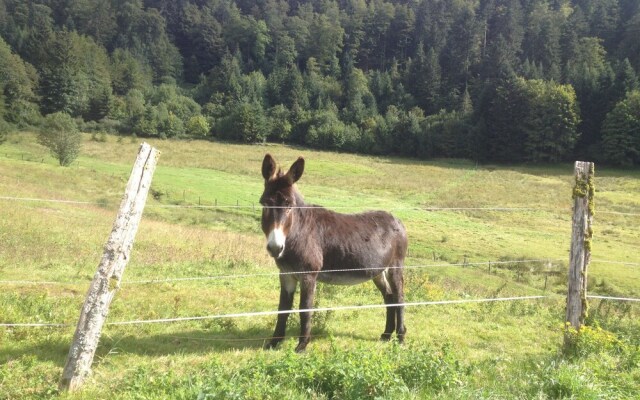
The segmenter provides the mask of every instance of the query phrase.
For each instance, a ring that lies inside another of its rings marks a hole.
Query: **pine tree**
[[[434,48],[430,48],[425,55],[423,45],[419,44],[415,60],[412,63],[412,68],[409,77],[408,87],[412,87],[412,93],[415,97],[417,105],[422,108],[426,114],[433,114],[438,110],[439,106],[440,90],[442,81],[441,76],[441,70],[437,54]]]

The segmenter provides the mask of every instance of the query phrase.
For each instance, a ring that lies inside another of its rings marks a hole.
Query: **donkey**
[[[333,284],[351,285],[373,280],[383,297],[386,306],[386,325],[380,339],[388,341],[395,330],[399,342],[403,342],[406,331],[404,320],[403,264],[408,244],[406,230],[400,221],[387,212],[375,211],[356,214],[340,214],[315,205],[307,205],[294,184],[302,177],[305,161],[299,157],[285,174],[279,169],[271,155],[266,154],[262,164],[262,174],[265,181],[264,191],[259,201],[263,207],[261,221],[262,229],[267,239],[267,251],[274,259],[280,271],[280,287],[279,312],[292,310],[295,290],[300,282],[300,310],[312,310],[317,281]],[[311,312],[300,312],[301,332],[296,352],[304,351],[310,340],[311,324]],[[276,327],[272,338],[264,347],[273,349],[284,339],[288,312],[277,315]]]

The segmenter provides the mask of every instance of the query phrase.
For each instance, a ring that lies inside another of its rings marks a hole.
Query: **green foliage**
[[[441,76],[441,70],[438,58],[434,48],[430,48],[426,53],[423,44],[419,43],[415,60],[412,61],[411,67],[411,71],[407,77],[408,79],[407,85],[410,89],[416,100],[417,105],[421,107],[427,114],[432,114],[437,112],[440,104]]]
[[[134,57],[127,49],[116,48],[110,57],[111,84],[115,94],[122,96],[126,95],[130,90],[134,89],[143,90],[151,86],[152,76],[149,66]]]
[[[269,139],[276,141],[284,141],[288,140],[292,130],[292,125],[290,121],[290,112],[284,105],[280,104],[271,108],[268,113],[271,128],[269,136]]]
[[[224,118],[216,125],[215,129],[216,135],[222,138],[236,140],[248,143],[260,142],[265,140],[269,132],[268,120],[262,107],[259,103],[254,103],[240,102],[238,103],[230,103],[229,108],[230,108],[228,117]]]
[[[41,77],[40,93],[42,97],[41,104],[44,113],[64,112],[73,116],[81,116],[88,120],[98,120],[106,116],[109,112],[111,97],[111,80],[108,68],[109,62],[105,49],[99,46],[90,38],[81,36],[74,32],[62,31],[56,33],[46,45],[47,59],[43,64],[39,65]]]
[[[578,137],[577,126],[579,121],[577,100],[572,86],[537,80],[526,80],[522,78],[504,80],[496,87],[493,95],[488,95],[486,109],[484,113],[484,127],[480,133],[485,142],[484,158],[513,162],[522,161],[541,162],[557,162],[567,157],[574,148]]]
[[[4,116],[7,121],[22,127],[33,125],[37,125],[40,116],[35,103],[36,99],[35,90],[38,78],[35,69],[18,55],[12,52],[7,43],[0,36],[0,101],[2,104],[0,111],[0,117]]]
[[[626,98],[618,103],[611,112],[607,114],[606,118],[603,125],[603,147],[605,160],[613,164],[631,166],[640,164],[640,91],[629,92]]]
[[[187,122],[186,127],[186,133],[193,136],[197,136],[204,137],[208,135],[210,130],[210,126],[207,120],[204,116],[200,115],[196,115],[191,117]]]
[[[577,127],[579,120],[578,104],[574,90],[570,85],[559,85],[552,82],[547,82],[539,80],[533,80],[527,81],[523,80],[525,93],[528,103],[528,114],[525,120],[520,122],[523,129],[526,135],[524,147],[526,161],[537,162],[558,162],[568,157],[575,147],[578,137]]]
[[[61,166],[69,166],[78,156],[80,152],[82,141],[82,136],[77,127],[75,122],[71,116],[65,113],[59,112],[47,115],[44,119],[38,138],[39,143],[48,148],[53,156],[58,160]]]
[[[289,351],[284,355],[275,359],[261,355],[243,368],[238,373],[231,375],[218,370],[201,390],[200,396],[214,399],[245,398],[270,398],[288,393],[295,398],[308,396],[347,399],[368,399],[404,397],[413,392],[429,393],[434,394],[444,390],[451,390],[458,386],[463,375],[463,371],[450,347],[445,345],[440,351],[434,351],[428,348],[404,348],[394,345],[374,351],[367,347],[361,347],[347,351],[336,348],[327,353],[315,352],[302,356]]]
[[[623,343],[611,332],[609,332],[597,326],[595,327],[584,325],[578,330],[568,326],[565,333],[565,336],[569,344],[567,351],[569,355],[580,357],[586,357],[592,355],[600,355],[605,353],[622,351]]]
[[[305,144],[318,148],[341,149],[345,144],[349,134],[347,126],[340,120],[334,106],[327,109],[315,112],[310,120],[310,125],[305,140]]]
[[[6,141],[8,133],[10,133],[11,129],[11,125],[4,120],[0,114],[0,144],[4,143]]]
[[[555,162],[575,157],[598,158],[603,152],[604,120],[626,93],[637,89],[640,60],[636,36],[640,22],[640,11],[629,0],[583,1],[512,0],[490,1],[342,1],[290,3],[273,0],[250,4],[246,1],[87,0],[59,1],[34,0],[26,5],[16,0],[4,0],[0,10],[0,87],[5,98],[5,119],[20,129],[39,125],[40,113],[64,112],[87,121],[114,120],[109,129],[139,135],[180,136],[186,131],[190,120],[203,112],[198,108],[208,106],[204,114],[219,136],[236,141],[273,140],[304,144],[310,128],[309,142],[318,147],[379,154],[399,154],[420,157],[472,156],[489,161]],[[261,110],[253,127],[239,128],[242,110],[234,110],[239,103]],[[126,99],[133,89],[144,94],[144,113]],[[400,126],[386,118],[391,107],[399,117]],[[454,123],[455,117],[441,117],[462,111],[464,123]],[[335,106],[337,121],[323,112]],[[433,117],[428,128],[420,125],[425,117]],[[415,117],[414,107],[421,109],[421,117]],[[327,132],[333,126],[341,132]]]
[[[472,147],[472,138],[473,132],[469,117],[460,112],[454,112],[448,113],[443,111],[438,114],[427,117],[423,124],[424,136],[420,151],[426,156],[448,157],[459,158],[470,158],[473,156]]]
[[[161,103],[157,108],[157,114],[155,114],[157,118],[157,132],[161,138],[171,138],[183,136],[185,132],[184,124],[178,116],[171,111],[169,111],[164,103]]]

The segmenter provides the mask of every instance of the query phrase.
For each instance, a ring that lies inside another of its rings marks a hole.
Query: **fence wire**
[[[340,311],[351,310],[374,309],[403,306],[410,307],[434,305],[441,305],[514,301],[544,299],[552,296],[522,296],[520,297],[488,298],[484,299],[468,299],[452,300],[430,301],[387,304],[351,305],[346,306],[326,307],[322,307],[310,309],[299,309],[237,313],[221,314],[202,316],[184,317],[157,319],[108,322],[104,325],[118,326],[127,325],[197,321],[213,319],[234,318],[241,318],[263,316],[270,316],[284,314],[294,314],[306,312]],[[75,326],[75,324],[63,323],[0,323],[0,327],[66,327]]]
[[[395,207],[392,206],[384,208],[390,211],[420,211],[427,212],[450,211],[484,211],[507,212],[530,212],[534,211],[557,212],[557,209],[534,207],[508,207],[504,206],[490,207],[452,207],[410,206]],[[276,206],[263,206],[259,204],[213,205],[191,204],[147,204],[145,208],[167,208],[190,209],[249,209],[253,210],[265,208],[285,208]],[[84,205],[99,205],[98,201],[84,201],[57,199],[47,199],[23,197],[0,196],[0,200],[13,201],[36,202]],[[371,210],[380,208],[380,205],[366,205],[364,206],[322,206],[328,209],[342,210],[346,209],[353,210]],[[616,211],[596,210],[597,214],[605,214],[631,216],[640,216],[640,213],[634,212],[620,212]],[[318,206],[299,206],[286,208],[308,209],[318,208]]]

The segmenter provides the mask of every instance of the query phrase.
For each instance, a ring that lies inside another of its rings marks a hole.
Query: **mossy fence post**
[[[575,183],[572,196],[574,201],[573,207],[572,232],[568,278],[568,290],[566,312],[566,325],[567,330],[564,343],[566,348],[572,346],[571,337],[568,333],[568,329],[579,330],[584,323],[588,313],[587,292],[587,274],[591,256],[592,224],[594,213],[594,164],[590,162],[575,161]]]
[[[92,281],[83,305],[72,343],[68,355],[60,382],[60,389],[72,391],[78,389],[90,373],[92,363],[104,323],[109,310],[110,304],[120,284],[133,244],[140,221],[156,166],[159,153],[156,149],[143,142],[140,148],[122,199],[119,211],[113,225],[112,231],[105,246],[102,258]]]

